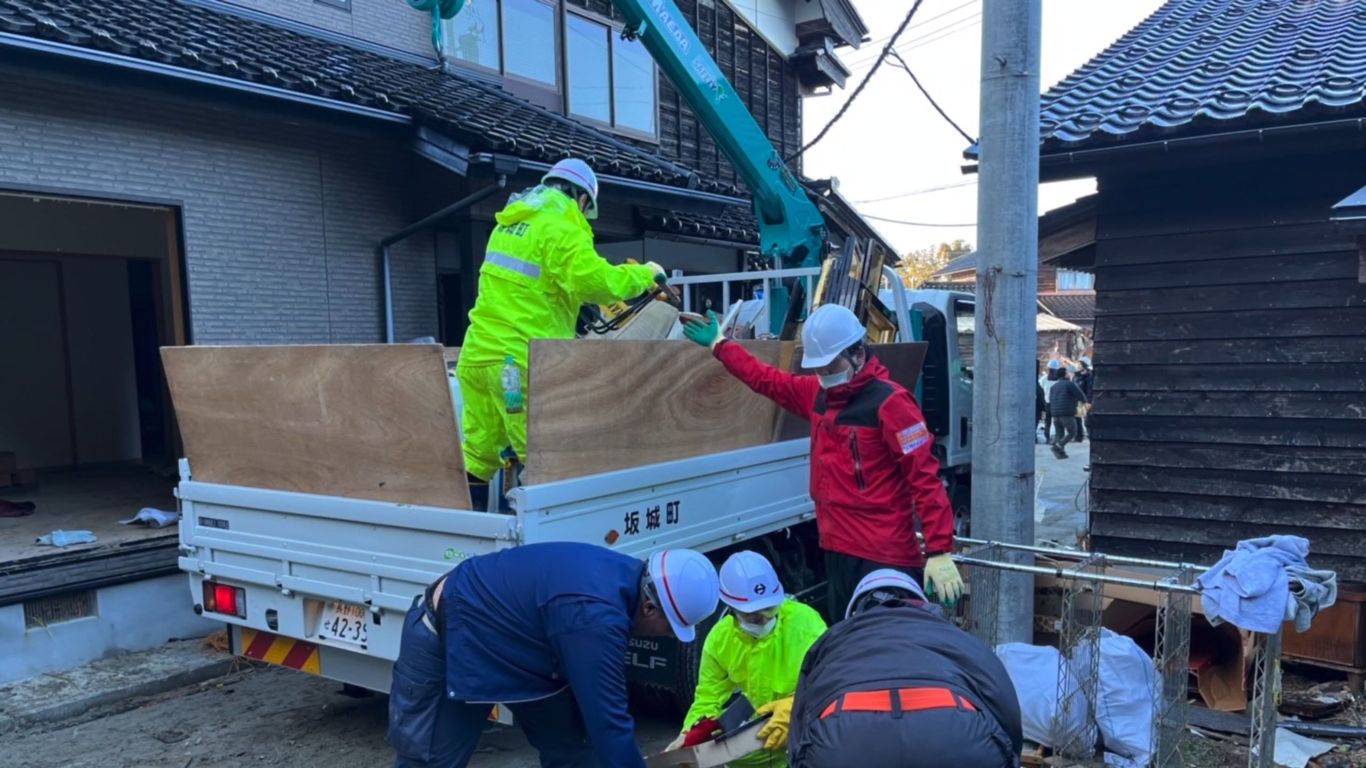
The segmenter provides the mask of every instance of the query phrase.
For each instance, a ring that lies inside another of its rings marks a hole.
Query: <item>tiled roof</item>
[[[934,274],[934,276],[943,276],[955,273],[976,269],[977,256],[975,251],[973,251],[954,258],[947,262],[938,270]]]
[[[1045,152],[1146,137],[1160,137],[1272,124],[1294,113],[1295,120],[1358,116],[1366,113],[1366,4],[1357,0],[1170,0],[1158,11],[1043,95],[1041,129]]]
[[[740,206],[727,206],[721,214],[707,215],[675,211],[643,210],[642,217],[644,225],[652,230],[725,241],[741,245],[758,244],[759,240],[757,221],[752,208]]]
[[[602,173],[685,186],[691,171],[621,140],[504,92],[495,86],[410,61],[230,14],[165,0],[122,0],[103,2],[76,0],[0,0],[0,33],[97,51],[189,71],[214,75],[402,115],[431,126],[478,151],[502,152],[548,163],[572,155],[583,157]],[[702,185],[707,188],[731,190],[729,186]],[[7,43],[0,34],[0,48]]]
[[[1076,322],[1077,321],[1089,323],[1093,322],[1095,317],[1095,305],[1096,301],[1094,293],[1078,293],[1076,294],[1045,294],[1038,297],[1039,302],[1057,317]]]

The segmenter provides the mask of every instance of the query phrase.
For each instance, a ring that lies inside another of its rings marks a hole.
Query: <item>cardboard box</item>
[[[1207,708],[1223,711],[1241,711],[1247,708],[1245,667],[1248,649],[1245,634],[1230,624],[1213,627],[1205,617],[1199,596],[1192,596],[1190,671],[1195,677],[1199,693]],[[1157,608],[1161,594],[1158,590],[1134,586],[1105,584],[1102,625],[1115,632],[1131,637],[1150,656],[1154,647]],[[1036,576],[1036,627],[1055,626],[1061,606],[1061,582],[1052,575]],[[1162,576],[1161,570],[1112,566],[1106,569],[1107,575],[1154,582]],[[1041,558],[1038,564],[1050,566],[1067,565]]]

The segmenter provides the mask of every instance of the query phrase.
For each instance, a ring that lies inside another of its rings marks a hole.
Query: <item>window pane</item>
[[[554,26],[554,9],[540,0],[503,0],[503,37],[506,73],[541,82],[553,86],[557,84],[556,69],[557,53]]]
[[[616,124],[651,134],[655,133],[656,106],[655,71],[653,62],[647,50],[639,41],[626,41],[618,38],[613,40],[614,52],[613,65]]]
[[[570,112],[577,115],[606,122],[611,121],[611,107],[609,97],[609,56],[608,37],[609,31],[607,27],[574,14],[567,14],[568,87]]]
[[[477,2],[469,4],[459,15],[445,23],[450,25],[449,45],[454,56],[462,60],[495,70],[499,69],[499,38],[497,5],[490,2]]]

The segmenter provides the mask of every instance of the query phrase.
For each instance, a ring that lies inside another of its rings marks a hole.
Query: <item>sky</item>
[[[822,141],[806,153],[804,174],[812,178],[838,177],[840,192],[866,216],[949,226],[917,226],[869,220],[901,253],[958,238],[976,244],[977,193],[976,176],[962,174],[964,138],[936,113],[902,69],[882,65],[849,111]],[[982,0],[924,0],[896,48],[943,110],[971,136],[978,136],[981,18]],[[1046,90],[1103,50],[1162,5],[1163,0],[1044,0],[1040,90]],[[844,90],[804,100],[804,136],[809,142],[843,105],[914,2],[910,0],[854,0],[874,42],[859,49],[841,48],[838,55],[855,72]],[[1040,189],[1040,213],[1095,191],[1091,180],[1044,184]]]

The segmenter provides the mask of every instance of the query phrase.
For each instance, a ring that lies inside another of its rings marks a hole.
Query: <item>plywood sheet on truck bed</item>
[[[532,340],[529,379],[528,456],[523,481],[536,484],[769,443],[779,408],[773,402],[753,393],[730,374],[705,349],[686,341],[614,341],[594,344],[570,340]],[[778,364],[781,341],[744,341],[743,346],[768,365]]]
[[[162,357],[193,478],[200,481],[442,507],[470,508],[469,495],[443,353],[440,345],[380,345],[234,346],[163,347]]]

